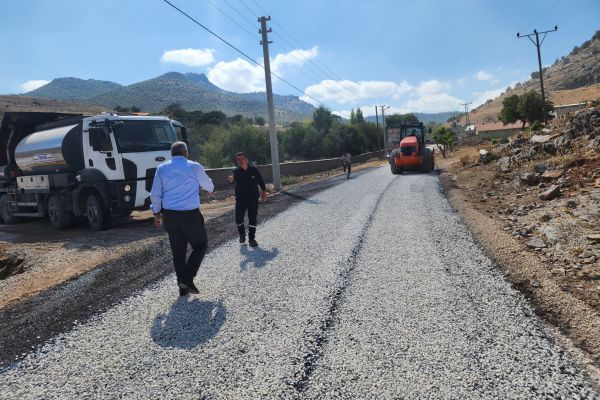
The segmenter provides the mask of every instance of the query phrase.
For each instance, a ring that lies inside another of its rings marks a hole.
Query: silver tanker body
[[[73,125],[65,126],[32,133],[20,141],[16,147],[15,152],[15,161],[20,170],[25,174],[49,174],[71,172],[76,172],[84,167],[81,124],[75,124]]]

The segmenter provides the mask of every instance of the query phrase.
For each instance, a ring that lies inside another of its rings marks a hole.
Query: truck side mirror
[[[113,151],[112,143],[108,134],[101,128],[95,127],[89,129],[89,141],[91,146],[94,151],[104,152]]]

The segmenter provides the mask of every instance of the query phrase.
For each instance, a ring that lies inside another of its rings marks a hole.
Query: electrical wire
[[[167,4],[173,8],[199,26],[208,32],[227,45],[250,61],[264,69],[266,67],[257,61],[228,41],[213,31],[179,8],[172,3],[168,0],[162,0]],[[277,74],[271,71],[271,75],[276,77],[283,82],[292,88],[318,103],[322,103],[321,101],[310,95],[306,93],[290,82],[283,78]]]

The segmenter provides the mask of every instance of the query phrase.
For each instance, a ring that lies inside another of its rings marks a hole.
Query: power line
[[[265,67],[246,53],[238,48],[216,33],[179,8],[172,3],[168,0],[162,0],[167,4],[199,26],[214,36],[253,63],[259,66],[264,69]],[[277,74],[271,71],[271,74],[297,91],[303,94],[318,103],[322,103],[321,101],[312,96],[308,94]]]
[[[547,116],[546,107],[544,86],[543,77],[543,70],[541,58],[541,47],[548,33],[556,32],[558,30],[558,26],[555,26],[554,29],[546,31],[538,32],[535,28],[532,34],[520,35],[520,33],[517,33],[517,37],[520,38],[526,37],[536,46],[537,52],[540,80],[542,103],[542,109],[544,112],[544,122],[547,122]],[[540,42],[539,34],[544,34]],[[535,41],[531,38],[535,35]]]
[[[312,66],[314,69],[310,70],[324,78],[317,78],[331,81],[333,84],[352,97],[358,97],[355,92],[344,85],[344,78],[341,77],[320,61],[316,60],[314,61],[300,53],[300,55],[306,62],[306,67]],[[283,26],[275,21],[271,23],[279,28],[278,29],[286,34],[295,44],[290,43],[287,39],[276,31],[272,33],[284,42],[292,50],[298,47],[298,48],[302,49],[306,47],[292,36]],[[242,0],[238,0],[241,5],[253,15],[256,13]],[[261,12],[265,14],[270,14],[255,1],[251,0],[255,7]],[[283,48],[283,47],[276,44],[276,47]]]

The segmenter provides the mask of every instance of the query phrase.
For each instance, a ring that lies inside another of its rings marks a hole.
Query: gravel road
[[[1,371],[0,392],[5,399],[166,398],[204,398],[208,399],[267,398],[600,398],[588,373],[535,316],[519,294],[506,283],[476,245],[441,193],[436,175],[391,175],[388,168],[380,168],[312,196],[259,226],[258,239],[262,247],[255,249],[231,241],[213,250],[207,257],[197,280],[201,295],[179,299],[172,275],[48,343],[19,362]]]

